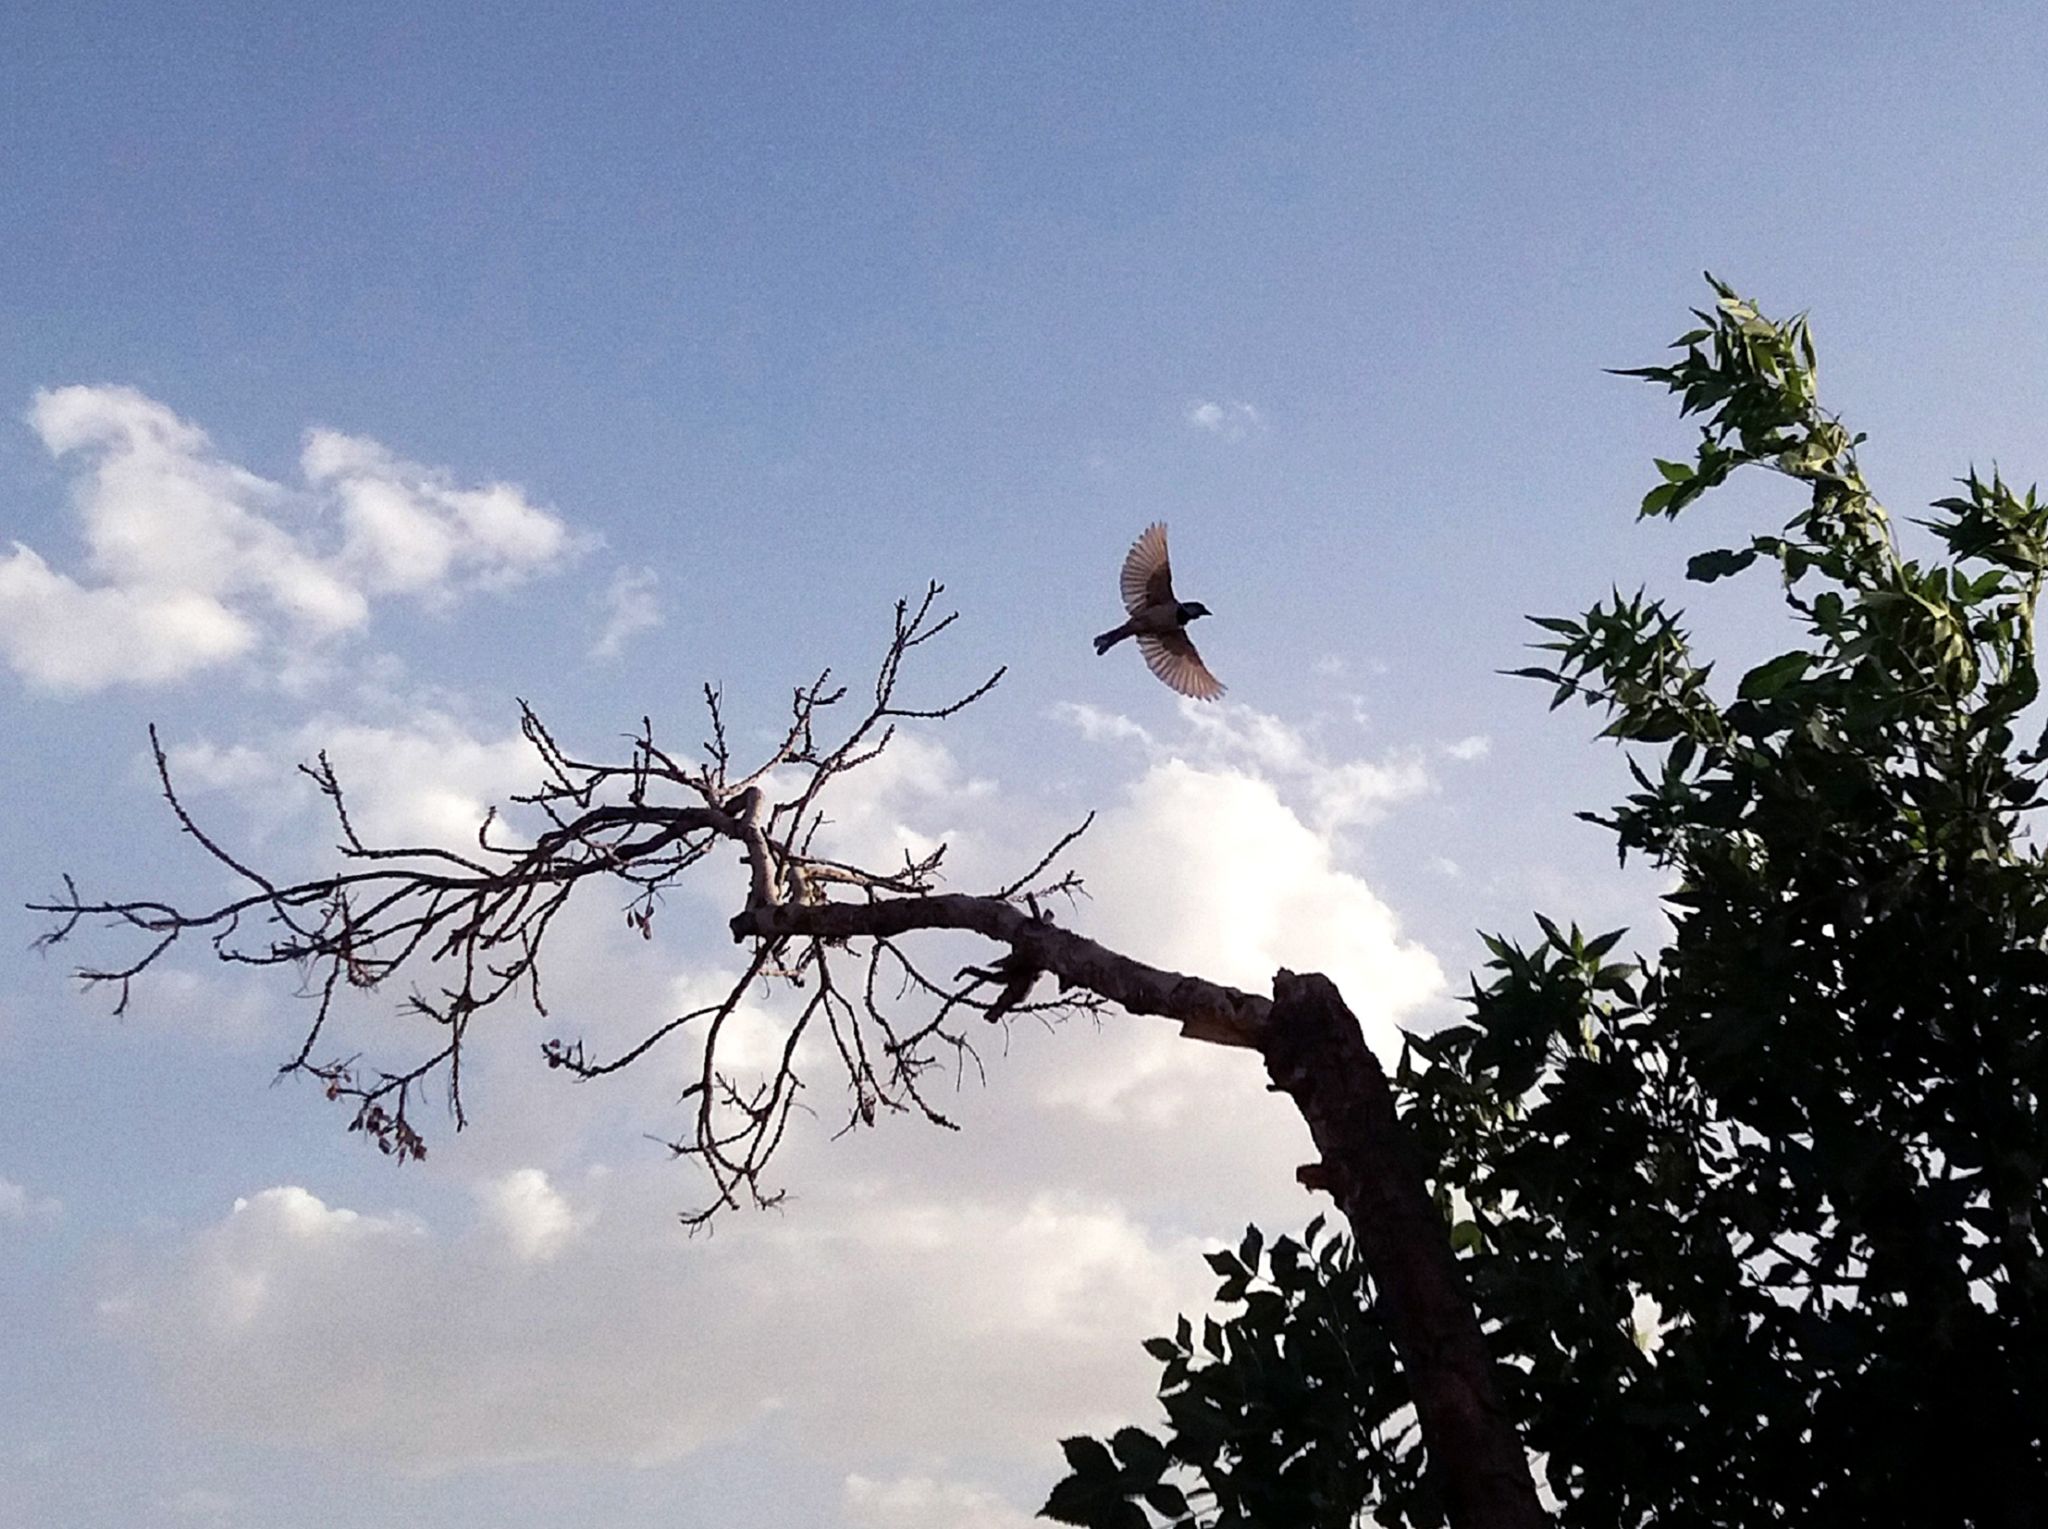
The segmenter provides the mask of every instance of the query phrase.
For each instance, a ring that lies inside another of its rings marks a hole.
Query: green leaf
[[[1707,583],[1739,573],[1755,561],[1758,554],[1755,547],[1743,549],[1721,549],[1700,553],[1689,559],[1687,566],[1687,578],[1693,581]]]
[[[2048,840],[2037,823],[2048,756],[2017,749],[2015,721],[2038,700],[2035,581],[2048,557],[2048,506],[1972,475],[1931,523],[1933,556],[1907,562],[1852,456],[1861,438],[1821,408],[1811,336],[1717,283],[1714,302],[1663,367],[1638,369],[1700,427],[1697,467],[1662,461],[1648,507],[1673,514],[1750,462],[1793,475],[1804,499],[1784,530],[1695,555],[1687,572],[1706,583],[1773,559],[1796,651],[1770,658],[1724,689],[1663,604],[1619,589],[1576,622],[1545,617],[1532,675],[1605,711],[1608,735],[1669,745],[1631,749],[1618,805],[1579,813],[1670,887],[1641,964],[1616,960],[1619,932],[1585,938],[1580,920],[1546,919],[1531,951],[1489,936],[1463,1021],[1405,1041],[1391,1084],[1396,1110],[1493,1355],[1504,1407],[1578,1521],[1636,1522],[1675,1502],[1731,1525],[1804,1517],[1849,1523],[1988,1524],[2048,1495],[2048,1417],[2034,1356],[2048,1345],[2037,1245],[2048,1207]],[[1273,1239],[1243,1247],[1198,1351],[1165,1366],[1158,1436],[1183,1495],[1154,1494],[1128,1473],[1087,1522],[1102,1529],[1134,1512],[1201,1529],[1442,1523],[1430,1440],[1419,1437],[1384,1304],[1346,1239],[1325,1232],[1298,1261]],[[1667,1324],[1653,1354],[1627,1343],[1632,1290],[1653,1292]],[[1743,642],[1775,629],[1745,603]],[[1263,1255],[1272,1286],[1253,1290],[1244,1263]],[[1938,1451],[1903,1448],[1932,1428]]]
[[[1681,485],[1666,483],[1645,493],[1639,507],[1639,517],[1647,518],[1662,514],[1670,510],[1682,491]]]
[[[1779,656],[1747,672],[1738,684],[1738,697],[1744,700],[1763,701],[1773,699],[1798,680],[1814,662],[1814,654],[1795,650]]]
[[[1616,945],[1626,933],[1626,928],[1621,928],[1601,935],[1586,943],[1583,957],[1588,961],[1597,961]]]
[[[1624,987],[1629,979],[1640,969],[1635,963],[1623,962],[1600,966],[1591,979],[1591,987],[1601,991],[1613,991]]]

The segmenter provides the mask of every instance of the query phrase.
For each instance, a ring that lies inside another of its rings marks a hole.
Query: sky
[[[516,697],[587,754],[611,749],[645,717],[678,748],[702,737],[701,685],[721,684],[741,750],[764,744],[796,683],[877,659],[893,601],[939,579],[961,621],[906,680],[934,700],[1008,666],[990,697],[846,781],[833,832],[863,855],[947,840],[950,887],[1000,886],[1091,809],[1073,925],[1137,957],[1259,990],[1281,964],[1330,972],[1379,1046],[1454,1018],[1484,930],[1528,936],[1533,910],[1656,943],[1658,883],[1572,814],[1613,801],[1625,768],[1589,716],[1497,671],[1525,662],[1526,614],[1574,612],[1615,586],[1670,593],[1731,677],[1782,641],[1768,588],[1683,586],[1684,558],[1788,517],[1782,487],[1742,485],[1674,525],[1633,522],[1655,456],[1684,455],[1690,432],[1661,397],[1604,370],[1654,361],[1716,272],[1776,312],[1811,311],[1827,400],[1869,436],[1865,469],[1902,516],[1974,465],[2029,483],[2042,472],[2048,41],[2027,5],[883,5],[30,4],[0,15],[0,725],[0,963],[0,1527],[422,1524],[1019,1529],[1061,1471],[1058,1437],[1152,1418],[1156,1370],[1137,1345],[1209,1296],[1201,1254],[1253,1221],[1294,1230],[1322,1207],[1292,1180],[1309,1144],[1246,1055],[1191,1045],[1154,1019],[1009,1026],[947,1107],[959,1134],[896,1118],[844,1137],[828,1072],[777,1169],[787,1205],[684,1234],[703,1187],[652,1140],[679,1129],[680,1054],[583,1086],[539,1064],[548,1034],[625,1045],[729,976],[736,874],[708,865],[641,941],[594,886],[550,936],[550,1017],[504,1011],[472,1043],[466,1131],[429,1110],[427,1161],[395,1169],[310,1085],[273,1079],[307,1020],[287,974],[231,971],[174,951],[116,1016],[70,970],[127,949],[103,930],[42,956],[27,903],[60,887],[203,903],[229,884],[170,818],[148,767],[151,722],[208,831],[267,869],[316,872],[335,837],[295,765],[327,749],[370,837],[460,843],[492,804],[536,782]],[[1125,647],[1097,659],[1124,548],[1161,519],[1223,703],[1179,703]],[[395,990],[350,1015],[350,1044],[381,1060],[410,1054]],[[787,1012],[766,1003],[743,1032],[765,1047]]]

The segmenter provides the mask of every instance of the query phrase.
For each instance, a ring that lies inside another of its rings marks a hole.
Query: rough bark
[[[1269,1075],[1300,1109],[1322,1159],[1310,1176],[1331,1193],[1350,1223],[1411,1387],[1434,1479],[1455,1529],[1530,1529],[1547,1524],[1519,1436],[1500,1405],[1489,1354],[1469,1290],[1450,1246],[1447,1227],[1426,1190],[1424,1175],[1395,1112],[1391,1089],[1355,1018],[1327,977],[1281,971],[1274,980],[1274,999],[1261,1039]]]
[[[1065,986],[1085,988],[1133,1013],[1159,1015],[1179,1021],[1184,1035],[1216,1044],[1257,1048],[1273,1005],[1260,996],[1141,963],[1000,899],[960,894],[936,894],[860,902],[755,904],[733,918],[729,926],[736,941],[752,938],[886,938],[916,930],[947,929],[970,931],[1004,943]]]

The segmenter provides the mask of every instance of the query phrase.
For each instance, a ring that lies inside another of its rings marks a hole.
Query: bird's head
[[[1185,602],[1178,605],[1178,615],[1183,624],[1191,622],[1195,619],[1211,614],[1206,606],[1198,602]]]

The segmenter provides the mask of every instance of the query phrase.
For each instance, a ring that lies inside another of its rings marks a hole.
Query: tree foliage
[[[2048,867],[2028,831],[2048,740],[2022,746],[2021,717],[2037,697],[2034,616],[2048,559],[2048,503],[1972,471],[1924,522],[1932,556],[1909,558],[1855,458],[1860,439],[1819,405],[1814,348],[1804,319],[1776,323],[1720,283],[1672,362],[1626,373],[1669,390],[1702,426],[1691,460],[1661,462],[1640,516],[1674,518],[1745,466],[1791,479],[1803,501],[1784,529],[1691,559],[1695,581],[1775,571],[1798,640],[1726,684],[1662,599],[1616,593],[1575,618],[1539,618],[1545,662],[1521,671],[1596,709],[1629,753],[1634,792],[1595,821],[1671,877],[1669,941],[1651,960],[1618,961],[1619,933],[1593,938],[1539,916],[1542,938],[1526,946],[1496,937],[1467,1022],[1408,1043],[1395,1084],[1496,1355],[1504,1400],[1565,1524],[2037,1524],[2048,1509],[2048,1024]],[[1163,1364],[1164,1438],[1126,1428],[1102,1451],[1075,1440],[1046,1515],[1075,1524],[1274,1525],[1437,1524],[1442,1514],[1369,1281],[1341,1243],[1252,1240],[1219,1273],[1235,1316],[1146,1345]],[[1637,1330],[1641,1297],[1662,1314],[1655,1332]]]
[[[1363,1261],[1317,1217],[1300,1241],[1283,1235],[1267,1247],[1259,1230],[1249,1227],[1239,1247],[1205,1255],[1218,1278],[1217,1301],[1241,1308],[1229,1321],[1203,1317],[1199,1334],[1184,1316],[1172,1335],[1146,1339],[1145,1350],[1162,1364],[1160,1395],[1169,1430],[1164,1440],[1136,1427],[1121,1428],[1105,1442],[1082,1437],[1062,1442],[1071,1471],[1053,1490],[1043,1514],[1062,1522],[1125,1529],[1149,1529],[1150,1524],[1233,1526],[1354,1523],[1374,1492],[1419,1500],[1423,1461],[1391,1338],[1374,1307]]]

